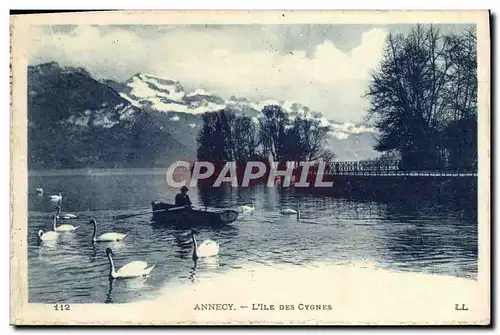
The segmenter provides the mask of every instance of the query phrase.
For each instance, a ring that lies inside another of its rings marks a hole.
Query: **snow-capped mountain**
[[[149,74],[136,74],[125,82],[123,85],[115,85],[120,96],[128,101],[135,107],[162,112],[172,112],[194,114],[199,114],[224,109],[227,105],[223,98],[213,95],[202,89],[196,89],[195,91],[186,93],[180,82],[157,77]]]
[[[86,71],[80,68],[63,67],[53,62],[28,67],[28,165],[30,169],[76,168],[89,167],[141,167],[164,166],[178,157],[194,153],[195,146],[194,141],[183,141],[175,136],[174,132],[170,130],[171,124],[166,113],[149,113],[132,105],[129,101],[121,97],[115,88],[96,80]],[[186,126],[191,132],[190,137],[195,136],[196,132]]]
[[[347,140],[351,134],[376,133],[374,128],[363,125],[358,125],[351,123],[340,123],[328,120],[319,112],[312,111],[308,107],[296,102],[284,101],[270,99],[259,101],[255,101],[242,97],[231,96],[228,100],[200,88],[190,92],[186,92],[180,82],[162,78],[148,74],[136,74],[119,87],[119,95],[138,108],[150,109],[158,112],[175,113],[184,113],[197,115],[227,108],[240,112],[246,115],[258,117],[265,106],[272,105],[279,105],[290,114],[292,119],[296,116],[309,117],[319,120],[321,125],[330,128],[332,136],[339,140]],[[171,120],[178,122],[179,118],[174,116]],[[190,126],[195,127],[196,123]]]
[[[195,156],[197,135],[202,124],[201,114],[227,108],[251,117],[257,123],[263,108],[268,105],[278,105],[288,112],[290,119],[298,116],[318,119],[321,125],[330,128],[329,142],[339,160],[358,160],[380,156],[373,149],[375,129],[351,123],[339,123],[326,119],[323,115],[295,102],[275,100],[254,101],[245,97],[235,97],[223,98],[203,88],[186,91],[179,81],[163,78],[149,74],[136,74],[124,82],[109,80],[96,80],[85,69],[61,66],[54,62],[28,67],[28,112],[29,168],[94,167],[140,167],[163,166],[173,160]]]

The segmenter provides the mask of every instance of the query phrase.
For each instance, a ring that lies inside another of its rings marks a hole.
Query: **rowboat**
[[[188,207],[182,206],[182,207],[158,201],[152,201],[153,219],[154,222],[162,224],[178,226],[185,228],[201,226],[205,226],[220,227],[234,222],[238,217],[238,212],[233,210],[205,207],[195,207],[197,206]]]

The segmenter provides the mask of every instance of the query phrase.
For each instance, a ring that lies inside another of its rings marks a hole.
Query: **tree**
[[[233,134],[234,144],[234,155],[236,160],[238,164],[242,164],[246,163],[250,159],[256,159],[258,155],[257,149],[259,145],[259,134],[258,129],[256,125],[252,120],[252,119],[246,116],[242,116],[235,119]]]
[[[459,120],[465,114],[457,110],[458,103],[468,110],[473,108],[475,73],[464,69],[472,69],[475,56],[471,51],[474,42],[471,36],[442,36],[435,26],[424,27],[418,24],[408,35],[390,34],[387,38],[382,61],[379,68],[372,74],[372,78],[365,96],[371,100],[368,116],[373,121],[380,134],[375,149],[384,152],[397,151],[401,153],[403,165],[408,168],[440,168],[443,164],[442,153],[447,150],[443,135],[450,121],[450,115],[455,115]],[[468,78],[462,83],[464,76]],[[459,81],[462,86],[456,86]],[[468,89],[463,89],[464,84]]]
[[[470,114],[459,119],[451,121],[446,128],[443,135],[445,147],[447,148],[446,155],[447,167],[452,169],[467,170],[477,170],[477,120],[475,112]]]
[[[448,43],[447,55],[452,64],[451,71],[448,75],[448,85],[445,86],[444,97],[451,121],[457,121],[461,119],[468,118],[477,111],[477,44],[475,27],[471,27],[459,35],[453,35],[447,36]]]
[[[274,161],[281,163],[288,161],[299,161],[306,160],[310,161],[321,160],[329,163],[334,157],[333,152],[327,147],[328,127],[322,126],[319,120],[307,117],[297,117],[291,121],[287,114],[278,106],[265,106],[262,112],[262,116],[256,124],[249,116],[238,116],[232,111],[227,109],[203,114],[203,125],[198,135],[197,141],[198,145],[197,154],[199,160],[207,160],[220,165],[229,161],[236,161],[238,166],[242,166],[250,160],[259,160],[264,156],[271,155]]]
[[[308,161],[323,160],[328,162],[332,160],[334,156],[333,152],[328,148],[326,143],[329,131],[329,128],[321,125],[320,121],[316,119],[304,117],[296,117],[291,126],[286,128],[285,133],[285,139],[282,143],[287,143],[281,151],[283,156],[286,160],[297,161],[307,160]]]
[[[234,126],[236,118],[235,114],[232,110],[228,109],[224,109],[216,112],[217,117],[216,128],[216,136],[218,143],[218,147],[221,152],[222,160],[225,162],[230,161],[234,161],[235,157],[234,148]]]
[[[448,78],[449,84],[445,87],[444,94],[448,112],[448,117],[449,121],[445,129],[443,138],[446,151],[446,159],[448,164],[451,168],[468,169],[477,169],[477,73],[477,44],[475,26],[465,30],[462,34],[449,36],[449,45],[448,54],[453,63],[452,70]]]
[[[216,163],[224,163],[230,161],[245,162],[256,155],[256,151],[258,144],[258,132],[255,125],[249,117],[236,117],[235,113],[229,109],[224,109],[214,112],[205,113],[202,115],[203,121],[203,125],[198,135],[197,141],[198,145],[197,154],[198,159],[210,161]]]
[[[198,146],[197,151],[197,158],[200,160],[204,160],[214,162],[223,162],[224,156],[222,148],[224,143],[220,137],[220,131],[217,129],[218,125],[218,118],[219,118],[217,113],[204,113],[202,116],[203,122],[203,126],[198,134],[197,141]]]
[[[274,161],[281,161],[282,159],[279,151],[284,147],[285,133],[285,129],[289,121],[288,116],[280,106],[274,105],[264,106],[262,112],[263,116],[259,119],[260,129],[260,138],[264,154],[270,154]]]

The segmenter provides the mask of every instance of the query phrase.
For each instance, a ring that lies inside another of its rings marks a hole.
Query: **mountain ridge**
[[[330,142],[339,159],[364,159],[374,157],[378,154],[372,149],[374,129],[367,126],[350,123],[338,123],[324,118],[322,114],[298,103],[276,100],[253,101],[245,97],[232,96],[227,100],[200,87],[187,92],[179,81],[137,72],[123,83],[109,79],[96,80],[86,69],[79,67],[64,67],[55,62],[41,64],[28,66],[28,125],[29,139],[28,165],[30,169],[65,168],[126,167],[160,167],[179,158],[194,158],[196,150],[196,137],[202,123],[200,115],[228,107],[237,113],[257,118],[261,115],[261,110],[265,105],[276,104],[285,109],[291,117],[312,117],[320,120],[321,124],[329,127],[331,135]]]

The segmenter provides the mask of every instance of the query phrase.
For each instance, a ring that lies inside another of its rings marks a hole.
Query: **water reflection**
[[[74,303],[102,302],[119,303],[149,298],[165,286],[173,282],[209,281],[215,273],[229,271],[254,263],[275,267],[288,262],[305,267],[312,263],[349,263],[366,260],[390,270],[425,272],[474,277],[477,272],[477,215],[467,204],[413,200],[409,201],[374,201],[370,199],[333,198],[324,195],[300,193],[292,188],[269,188],[263,185],[242,189],[225,188],[215,189],[190,189],[190,195],[193,203],[205,206],[230,208],[255,202],[255,212],[251,215],[242,215],[233,224],[215,229],[204,227],[198,229],[201,238],[214,240],[220,244],[220,255],[192,261],[193,245],[187,230],[151,223],[148,216],[136,217],[114,222],[112,216],[119,214],[151,211],[151,201],[156,199],[172,202],[178,190],[167,187],[163,176],[155,175],[136,176],[57,176],[30,178],[30,187],[43,186],[46,195],[63,192],[63,211],[79,215],[71,224],[81,226],[76,231],[63,236],[57,243],[37,245],[36,234],[40,228],[49,232],[52,228],[51,215],[54,208],[38,198],[30,200],[28,228],[29,299],[33,302],[53,302],[54,297]],[[109,267],[104,250],[109,246],[120,253],[120,259],[129,260],[137,259],[157,264],[151,276],[142,282],[108,282]],[[102,228],[101,233],[113,231],[130,233],[124,242],[92,243],[92,225],[87,223],[94,217]],[[293,215],[280,215],[280,208],[293,207],[300,201],[301,221]]]
[[[210,277],[210,273],[216,270],[220,267],[219,256],[216,256],[199,258],[197,259],[193,259],[193,265],[190,269],[190,274],[189,272],[188,280],[193,283],[198,281],[203,278],[204,275]]]
[[[167,186],[164,175],[138,175],[131,174],[127,175],[100,175],[44,176],[30,176],[29,181],[29,193],[32,194],[37,185],[43,185],[44,191],[44,197],[39,197],[32,195],[28,197],[29,207],[35,210],[42,212],[53,211],[54,207],[49,198],[50,194],[57,194],[62,191],[63,197],[63,211],[68,211],[75,212],[96,210],[129,208],[135,206],[143,204],[149,204],[151,200],[169,197],[175,191]],[[143,193],[146,188],[153,197],[149,199],[144,199]],[[85,185],[84,189],[81,185]]]
[[[53,254],[57,254],[57,240],[55,240],[51,241],[37,242],[37,251],[38,257],[42,258],[43,257],[49,257]]]
[[[192,241],[189,235],[189,231],[176,231],[171,234],[174,236],[175,242],[178,248],[176,251],[180,258],[186,259],[192,257],[193,250],[194,246],[193,247]]]
[[[105,303],[113,303],[112,293],[113,289],[113,286],[115,279],[110,276],[109,279],[109,287],[106,296]]]
[[[194,262],[193,268],[192,266],[188,277],[189,281],[194,282],[192,283],[196,282],[196,278],[197,260],[195,259],[193,259],[193,264]]]
[[[222,184],[221,187],[216,188],[212,188],[207,186],[200,185],[197,190],[198,190],[198,194],[199,200],[203,206],[216,207],[232,207],[236,204],[238,199],[236,189],[227,184]]]
[[[98,258],[97,255],[98,249],[95,243],[93,243],[90,249],[87,253],[89,261],[92,263],[96,262],[97,258]]]
[[[215,269],[219,267],[219,255],[215,256],[203,258],[199,261],[203,266],[204,268],[209,269]]]

